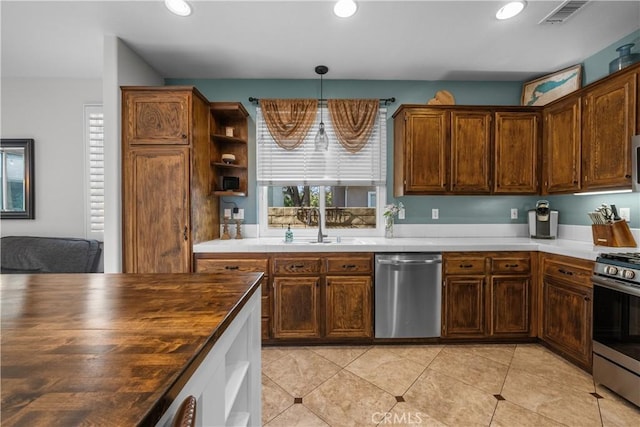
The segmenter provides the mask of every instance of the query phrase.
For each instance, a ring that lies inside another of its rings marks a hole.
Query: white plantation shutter
[[[286,150],[277,145],[270,133],[263,118],[261,108],[257,108],[256,128],[257,154],[257,185],[350,185],[356,186],[385,185],[386,178],[386,108],[380,108],[368,143],[357,153],[351,153],[344,149],[337,139],[326,105],[321,105],[318,110],[316,121],[300,146],[293,150]],[[315,152],[314,140],[320,121],[320,109],[322,109],[322,117],[329,140],[329,151]]]
[[[87,227],[86,232],[87,238],[92,238],[103,241],[104,235],[104,124],[102,106],[87,105],[85,108],[85,132],[87,159],[86,167],[87,173]]]

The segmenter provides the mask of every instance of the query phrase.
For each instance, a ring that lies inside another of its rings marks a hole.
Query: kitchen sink
[[[286,244],[288,245],[325,245],[329,244],[338,245],[363,245],[371,243],[360,239],[348,237],[342,237],[339,242],[336,238],[325,238],[321,243],[314,239],[312,240],[295,240],[292,242]]]

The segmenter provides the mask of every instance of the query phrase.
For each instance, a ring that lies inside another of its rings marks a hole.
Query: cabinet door
[[[598,85],[586,91],[583,97],[583,127],[582,131],[583,179],[582,185],[583,189],[593,189],[631,187],[631,138],[636,132],[636,73],[621,76]]]
[[[190,93],[186,92],[148,91],[138,91],[134,92],[124,92],[123,113],[123,124],[126,134],[126,139],[130,145],[151,144],[166,144],[170,145],[183,144],[189,144],[189,117]]]
[[[274,325],[273,330],[275,338],[313,338],[320,337],[319,308],[319,293],[320,277],[275,277],[273,281],[274,293]]]
[[[528,336],[530,331],[530,311],[531,303],[530,290],[531,286],[529,277],[525,276],[492,276],[491,281],[491,335],[497,336],[504,335],[515,335]]]
[[[484,276],[450,276],[445,279],[443,293],[444,304],[443,317],[443,336],[448,337],[480,337],[485,335],[485,317]]]
[[[571,97],[566,100],[545,108],[544,113],[544,127],[543,168],[544,178],[543,191],[549,194],[556,193],[575,192],[580,189],[581,147],[581,110],[580,97]]]
[[[326,326],[326,337],[360,337],[364,338],[372,336],[372,314],[371,310],[372,304],[371,291],[372,283],[371,276],[328,276],[326,280],[325,306]]]
[[[123,273],[190,273],[191,257],[191,241],[189,229],[189,148],[185,147],[167,148],[153,149],[145,148],[128,151],[123,168],[123,238],[124,242],[123,253],[124,258]]]
[[[539,134],[538,130],[539,122],[538,113],[518,112],[495,112],[494,161],[494,193],[525,194],[536,194],[538,190],[538,145]]]
[[[545,341],[580,365],[590,370],[592,353],[591,322],[592,313],[591,289],[576,285],[572,285],[545,275],[543,282],[543,330],[542,337]]]
[[[449,147],[448,142],[448,124],[446,111],[433,110],[407,113],[405,117],[406,122],[405,135],[406,142],[405,149],[405,161],[404,168],[405,172],[404,185],[406,194],[427,194],[444,193],[447,189],[447,163]]]
[[[490,193],[491,188],[490,184],[491,132],[491,112],[452,111],[451,116],[451,169],[450,190],[455,193]]]

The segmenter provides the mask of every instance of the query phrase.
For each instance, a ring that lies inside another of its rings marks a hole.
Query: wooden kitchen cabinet
[[[603,80],[588,86],[582,93],[582,190],[626,188],[631,186],[631,137],[637,133],[638,119],[637,105],[639,96],[638,77],[640,65],[637,65],[628,70],[624,70]]]
[[[372,254],[346,254],[316,253],[314,254],[278,254],[273,257],[271,263],[274,293],[273,336],[274,340],[284,340],[336,342],[369,339],[373,336],[372,307],[373,301]]]
[[[274,338],[317,338],[321,337],[320,322],[320,276],[304,277],[283,277],[275,276],[273,280],[274,296]]]
[[[495,112],[494,160],[494,181],[493,193],[498,194],[537,194],[539,187],[539,140],[540,136],[539,127],[540,121],[538,112]]]
[[[522,338],[534,336],[531,326],[531,309],[533,300],[531,282],[531,255],[527,252],[493,252],[473,253],[445,253],[443,257],[443,285],[442,336],[446,338],[487,339],[506,338]]]
[[[543,114],[543,183],[542,194],[569,193],[579,192],[581,186],[581,98],[576,95],[569,95],[561,100],[545,107]]]
[[[272,287],[269,278],[269,255],[260,253],[222,254],[206,254],[200,253],[195,255],[194,266],[195,273],[223,273],[246,272],[260,272],[264,273],[261,299],[261,333],[263,343],[271,339],[272,322]]]
[[[394,116],[394,197],[415,194],[442,194],[447,192],[447,185],[449,149],[448,122],[449,113],[445,110],[422,107],[405,108],[401,106]]]
[[[209,103],[194,87],[175,86],[171,87],[122,87],[122,153],[123,273],[183,273],[191,271],[193,244],[219,237],[219,216],[217,199],[210,198],[211,186],[209,123]]]
[[[592,356],[592,285],[590,280],[594,262],[564,256],[543,254],[541,267],[542,271],[541,338],[553,349],[571,361],[591,372]]]
[[[490,111],[459,111],[453,110],[451,114],[451,151],[450,174],[450,192],[460,194],[489,194],[491,190],[491,131],[492,115]]]

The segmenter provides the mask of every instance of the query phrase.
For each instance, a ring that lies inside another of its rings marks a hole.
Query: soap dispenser
[[[290,224],[289,224],[285,234],[285,243],[292,243],[293,241],[293,233],[290,227]]]

